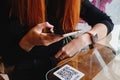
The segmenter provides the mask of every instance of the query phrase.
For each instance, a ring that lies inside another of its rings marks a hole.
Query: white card
[[[65,65],[53,73],[53,74],[59,78],[59,79],[64,80],[79,80],[85,75],[83,73],[78,70],[67,64]]]

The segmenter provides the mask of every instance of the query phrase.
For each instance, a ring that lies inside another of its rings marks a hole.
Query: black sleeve
[[[80,17],[84,20],[90,25],[93,26],[98,23],[102,23],[105,24],[108,30],[108,35],[113,29],[114,25],[111,19],[110,20],[110,16],[109,16],[105,13],[97,8],[93,5],[87,0],[82,0],[81,11],[81,13]]]
[[[1,48],[0,51],[0,55],[2,56],[4,63],[8,65],[12,65],[16,63],[17,61],[26,56],[27,52],[25,51],[21,48],[20,49],[19,42],[24,35],[26,31],[25,30],[21,24],[20,24],[18,20],[14,19],[13,20],[8,18],[10,20],[3,20],[5,21],[0,24],[2,25],[0,30],[0,34],[2,38],[0,40],[0,44]]]

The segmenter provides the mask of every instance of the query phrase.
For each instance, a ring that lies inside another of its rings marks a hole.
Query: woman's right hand
[[[20,47],[26,51],[28,52],[29,51],[35,46],[39,46],[44,45],[42,46],[47,46],[64,38],[62,36],[53,34],[54,30],[53,32],[53,28],[55,27],[47,22],[43,22],[45,23],[41,23],[32,28],[28,33],[24,36],[23,37],[19,43]],[[51,30],[49,31],[53,33],[44,33],[43,30],[44,29],[46,28],[49,28]]]

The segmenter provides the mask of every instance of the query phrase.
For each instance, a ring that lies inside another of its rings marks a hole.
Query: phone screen
[[[83,31],[79,30],[80,31],[76,31],[68,33],[61,35],[64,37],[73,36],[77,37],[82,34],[83,34]]]

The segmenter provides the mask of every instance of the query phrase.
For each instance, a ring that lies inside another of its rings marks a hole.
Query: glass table
[[[58,63],[58,65],[54,68],[49,71],[48,72],[46,75],[46,80],[119,80],[120,78],[120,46],[120,41],[119,43],[120,37],[120,25],[115,25],[115,27],[111,34],[97,43],[95,44],[94,48],[82,51],[83,52],[80,52],[73,57],[72,58],[68,58]]]

